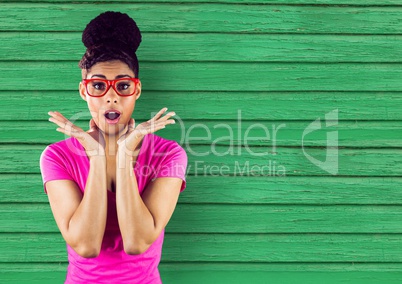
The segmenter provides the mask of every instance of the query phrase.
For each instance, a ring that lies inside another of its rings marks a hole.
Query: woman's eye
[[[103,83],[96,82],[98,83],[93,83],[93,88],[97,90],[104,90],[105,88],[105,84]]]
[[[118,89],[121,90],[125,90],[129,89],[130,85],[127,83],[122,83],[118,84]]]

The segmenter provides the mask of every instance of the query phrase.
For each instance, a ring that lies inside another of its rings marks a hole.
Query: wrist
[[[128,145],[126,143],[122,143],[118,145],[118,147],[117,152],[118,156],[131,156],[131,157],[135,156],[135,154],[139,144],[141,143],[142,139],[143,138],[136,138],[130,146],[126,146]]]
[[[89,157],[89,162],[91,170],[92,169],[94,169],[100,173],[103,173],[107,171],[107,162],[105,157],[99,156],[94,156],[90,158]]]
[[[88,150],[85,151],[87,156],[89,159],[102,157],[105,158],[106,158],[104,149],[99,149],[97,150],[92,150],[88,151]]]
[[[90,163],[95,162],[99,163],[101,162],[105,162],[106,164],[106,156],[104,155],[91,155],[93,156],[88,156]]]
[[[116,159],[117,170],[130,169],[133,167],[134,156],[127,153],[126,151],[121,150],[117,152]]]

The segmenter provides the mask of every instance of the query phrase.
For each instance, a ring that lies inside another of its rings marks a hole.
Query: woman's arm
[[[118,221],[123,240],[124,249],[127,254],[139,254],[145,252],[149,247],[158,237],[168,222],[175,208],[181,188],[182,180],[179,178],[158,178],[150,183],[144,190],[142,197],[139,194],[137,181],[134,172],[134,164],[132,161],[136,149],[145,135],[155,132],[166,127],[166,125],[174,123],[174,120],[170,118],[176,114],[172,112],[162,116],[168,109],[163,108],[151,119],[138,125],[134,128],[135,123],[133,119],[130,120],[128,127],[128,132],[117,141],[118,145],[116,175],[116,202]]]
[[[47,182],[46,187],[51,208],[56,222],[66,242],[80,255],[87,258],[96,257],[100,252],[102,242],[106,224],[107,206],[106,167],[106,158],[103,156],[95,156],[90,158],[90,168],[84,195],[82,195],[76,183],[70,180],[56,180]]]
[[[173,214],[179,195],[182,182],[181,178],[172,178],[166,177],[162,178],[158,178],[150,183],[141,197],[138,190],[138,186],[130,156],[122,151],[118,153],[119,162],[117,162],[116,177],[116,202],[118,221],[123,240],[124,249],[127,254],[140,254],[146,251],[149,247],[157,238],[165,227]]]
[[[107,208],[107,192],[106,159],[104,147],[105,142],[103,137],[92,118],[89,123],[90,130],[86,132],[72,123],[59,112],[49,112],[50,117],[49,120],[59,126],[56,130],[65,134],[76,138],[84,148],[89,159],[90,163],[90,167],[85,189],[85,193],[83,196],[76,183],[70,180],[57,180],[47,182],[47,188],[48,196],[52,211],[57,224],[66,242],[80,255],[84,257],[96,257],[100,252],[102,242],[106,224]]]

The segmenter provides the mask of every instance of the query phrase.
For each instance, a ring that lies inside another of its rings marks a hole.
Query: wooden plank
[[[199,176],[222,176],[226,177],[235,176],[261,176],[267,179],[280,176],[330,176],[334,174],[345,176],[376,176],[381,177],[402,175],[402,168],[395,166],[402,163],[401,149],[338,149],[332,149],[328,150],[321,148],[309,148],[305,149],[282,147],[271,148],[265,147],[215,146],[187,145],[186,150],[189,159],[187,173]],[[0,159],[3,161],[0,166],[0,172],[7,173],[39,173],[39,161],[41,153],[45,149],[44,145],[12,145],[0,145]],[[324,162],[328,159],[328,163],[320,166],[318,161]]]
[[[107,3],[100,5],[86,4],[52,4],[40,3],[36,4],[24,3],[2,3],[0,7],[3,16],[0,20],[0,31],[82,31],[90,20],[102,12],[108,10],[123,10],[135,19],[143,32],[215,32],[254,33],[319,33],[332,34],[336,33],[349,34],[401,34],[402,28],[399,23],[402,19],[401,7],[366,6],[362,7],[338,6],[311,6],[298,5],[294,6],[282,5],[231,5],[215,3],[177,3],[168,4],[160,3],[126,3]]]
[[[318,118],[323,118],[326,114],[338,108],[338,120],[352,120],[356,125],[350,124],[351,130],[359,133],[364,140],[366,135],[359,130],[361,120],[388,120],[385,124],[395,125],[390,120],[402,120],[402,92],[268,92],[220,92],[152,91],[144,90],[142,95],[136,103],[135,111],[133,115],[137,121],[150,119],[156,111],[166,106],[176,112],[176,120],[184,120],[176,128],[190,122],[197,123],[207,123],[211,120],[222,120],[225,124],[227,120],[242,121],[246,126],[247,121],[258,120],[270,121],[271,127],[284,123],[289,124],[291,120],[300,120],[312,122]],[[91,117],[86,102],[82,100],[78,93],[77,89],[69,91],[0,91],[0,98],[7,98],[2,100],[2,106],[9,111],[0,112],[0,123],[6,123],[7,128],[17,124],[16,116],[20,122],[24,120],[30,122],[29,128],[34,128],[37,121],[47,121],[49,117],[48,111],[58,111],[72,121],[83,120],[88,121]],[[53,128],[47,123],[48,133]],[[377,128],[386,127],[379,124],[373,130]],[[88,127],[85,122],[82,127]],[[24,132],[30,130],[25,127]],[[286,126],[281,130],[286,131]],[[19,86],[15,82],[13,86]],[[62,79],[58,78],[57,83]],[[216,121],[211,121],[212,125]]]
[[[263,204],[328,205],[401,205],[400,192],[402,185],[402,179],[390,177],[386,178],[367,177],[278,177],[267,179],[263,177],[246,177],[236,176],[229,179],[225,177],[199,176],[187,175],[187,189],[180,195],[179,204]],[[43,190],[41,174],[0,174],[0,203],[48,203],[48,199]],[[230,188],[222,187],[222,184],[230,184]],[[245,194],[245,185],[248,185]]]
[[[357,0],[289,0],[217,0],[213,1],[209,0],[180,0],[182,1],[174,0],[150,0],[146,2],[153,3],[198,3],[225,3],[232,4],[236,3],[241,4],[253,4],[276,5],[280,4],[289,5],[321,5],[325,4],[326,6],[335,5],[360,6],[366,6],[370,5],[377,6],[401,6],[400,0],[383,0],[379,5],[379,2],[375,0],[363,0],[365,1]],[[77,4],[82,3],[88,3],[88,0],[40,0],[13,0],[13,2],[18,3],[34,2],[49,3],[70,3],[72,2]],[[143,3],[143,0],[97,0],[98,3],[104,3],[102,2],[111,3],[117,2],[119,3],[123,2],[132,3]],[[8,3],[10,0],[0,0],[0,3]]]
[[[389,272],[387,273],[397,272],[401,273],[402,262],[374,262],[352,263],[344,262],[330,263],[326,262],[320,263],[321,262],[290,263],[276,263],[274,262],[268,263],[248,262],[248,263],[232,261],[219,263],[215,262],[182,262],[178,259],[170,261],[162,260],[158,268],[164,272],[170,271],[175,273],[194,271],[194,272],[211,271],[221,272],[225,271],[254,272],[290,272],[322,272],[335,273],[344,272],[348,273],[363,272],[367,273],[374,272]],[[5,263],[0,261],[0,273],[4,272],[8,273],[25,271],[26,273],[37,272],[65,272],[68,264],[67,260],[58,262],[39,262],[35,263],[13,262]]]
[[[267,283],[268,278],[270,283],[283,283],[290,284],[309,283],[313,284],[326,283],[382,283],[390,281],[389,283],[399,283],[400,277],[398,272],[394,272],[352,271],[342,271],[337,272],[327,271],[310,271],[311,267],[315,265],[320,266],[317,262],[313,265],[309,264],[271,264],[267,263],[261,264],[223,264],[209,264],[199,263],[195,264],[196,268],[185,271],[181,268],[183,264],[176,265],[172,264],[168,271],[163,262],[160,266],[162,279],[167,283],[180,283],[183,279],[183,283]],[[277,267],[278,271],[266,271],[266,269],[271,269],[271,267]],[[292,271],[295,266],[300,267],[302,271]],[[211,267],[204,273],[199,273],[207,267]],[[331,264],[331,267],[335,267],[340,264]],[[345,268],[352,266],[346,263]],[[279,270],[282,265],[284,270]],[[384,268],[384,265],[379,266]]]
[[[144,92],[149,90],[160,91],[242,91],[322,91],[402,91],[402,64],[368,64],[346,63],[333,64],[293,63],[252,63],[180,62],[144,62],[140,68],[140,76],[142,80]],[[3,62],[0,66],[1,77],[0,82],[3,90],[25,91],[38,90],[67,90],[71,91],[77,90],[81,75],[76,62]],[[24,78],[22,85],[18,78]]]
[[[222,262],[239,262],[243,263],[252,262],[284,263],[293,262],[319,262],[323,263],[336,262],[358,262],[365,263],[376,262],[385,263],[402,261],[400,250],[402,243],[402,234],[281,234],[169,234],[165,236],[164,244],[163,261]],[[8,233],[0,235],[0,246],[2,253],[0,257],[0,262],[40,262],[45,259],[54,262],[66,261],[66,246],[60,234],[37,234],[33,233],[23,234]]]
[[[161,276],[165,284],[166,283],[240,283],[267,283],[267,278],[272,283],[296,284],[303,283],[317,284],[326,283],[331,283],[336,284],[344,282],[357,284],[358,283],[364,284],[373,283],[383,284],[384,283],[399,283],[402,277],[402,273],[398,272],[363,272],[323,272],[319,273],[306,271],[302,272],[284,272],[280,273],[276,272],[259,272],[251,271],[253,272],[236,270],[230,271],[216,271],[194,272],[192,271],[177,273],[161,269]]]
[[[402,212],[402,206],[340,205],[336,206],[332,205],[327,206],[317,205],[262,205],[254,204],[250,205],[244,204],[240,205],[234,204],[178,204],[172,218],[167,227],[167,232],[180,233],[222,233],[226,234],[239,233],[402,233],[400,224]],[[53,218],[49,204],[0,204],[0,212],[3,219],[0,233],[21,232],[31,233],[48,232],[59,232]],[[269,198],[269,194],[265,194],[265,198]]]
[[[168,232],[213,233],[221,233],[225,234],[234,233],[375,233],[402,233],[401,220],[402,206],[360,206],[356,205],[340,206],[331,205],[327,206],[279,205],[212,205],[180,204],[176,208],[173,216],[167,227]],[[265,198],[269,198],[269,194],[265,194]]]
[[[48,201],[47,195],[44,193],[42,183],[42,178],[40,174],[0,174],[0,202],[11,203],[22,202],[26,202],[47,203]]]
[[[290,284],[292,283],[296,284],[301,283],[320,284],[324,282],[330,284],[337,284],[341,282],[359,284],[381,284],[385,283],[390,284],[399,284],[402,276],[401,272],[331,272],[265,272],[257,271],[259,272],[240,271],[236,270],[232,271],[209,271],[205,270],[201,271],[195,268],[194,271],[174,271],[166,270],[164,266],[160,264],[159,269],[163,283],[191,283],[195,284],[214,283],[237,283],[241,284],[250,281],[253,283],[266,283],[263,279],[270,279],[271,282]],[[0,278],[7,283],[47,283],[52,284],[56,282],[61,283],[65,280],[66,272],[30,272],[20,271],[16,272],[0,273]]]
[[[183,121],[179,117],[176,124],[156,133],[158,135],[167,139],[174,140],[182,144],[203,145],[207,144],[226,145],[243,145],[271,147],[276,146],[319,146],[326,147],[327,141],[326,133],[330,130],[338,132],[338,147],[348,147],[365,148],[380,147],[397,148],[402,147],[402,135],[399,131],[400,121],[339,121],[337,125],[327,129],[323,124],[322,129],[303,135],[312,121],[254,121],[206,120],[202,122],[190,120]],[[58,126],[48,121],[37,121],[33,122],[19,121],[0,121],[0,143],[33,143],[50,144],[65,139],[63,134],[55,130]],[[76,120],[74,124],[88,131],[88,120]],[[138,125],[142,120],[136,120]]]
[[[268,178],[274,176],[292,176],[329,175],[329,172],[338,168],[337,174],[343,176],[401,176],[402,170],[395,166],[402,162],[400,157],[401,149],[338,149],[340,150],[332,149],[332,152],[327,152],[326,149],[316,148],[309,149],[289,148],[280,148],[272,149],[263,147],[249,148],[244,149],[237,147],[237,149],[230,147],[221,147],[196,146],[186,148],[189,160],[188,172],[200,175],[221,175],[226,176],[230,175],[251,176],[256,175]],[[316,165],[320,162],[327,161],[333,161],[328,166],[328,172]],[[228,157],[226,154],[230,154],[233,149],[233,156]],[[310,157],[314,162],[310,162],[307,157]],[[338,162],[334,161],[338,158]]]
[[[293,35],[285,34],[281,35],[251,34],[227,34],[205,33],[196,34],[188,33],[144,33],[142,43],[137,55],[141,62],[150,61],[164,62],[175,61],[213,61],[220,62],[225,61],[248,62],[366,62],[401,62],[402,44],[402,37],[398,35]],[[52,33],[36,32],[1,32],[0,61],[55,61],[68,60],[79,61],[86,50],[81,42],[81,33],[75,32]],[[16,44],[20,47],[15,49]]]
[[[400,283],[401,276],[400,264],[393,264],[389,263],[385,264],[378,263],[374,264],[361,264],[357,263],[347,264],[320,264],[316,263],[312,264],[294,264],[290,263],[286,264],[274,264],[266,263],[262,264],[254,263],[248,264],[228,263],[185,263],[181,262],[171,263],[162,262],[158,267],[160,272],[163,283],[198,283],[202,284],[207,283],[246,283],[250,281],[254,283],[263,283],[264,279],[269,279],[274,282],[278,283],[295,284],[303,283],[320,284],[324,282],[337,284],[342,282],[349,283],[379,284],[388,283],[386,284]],[[28,263],[0,263],[0,278],[7,283],[47,283],[52,284],[56,282],[63,282],[66,274],[66,263],[60,264],[46,263],[42,264]],[[340,267],[345,271],[339,271]]]
[[[302,177],[278,177],[270,179],[262,177],[235,177],[231,180],[219,177],[187,176],[187,188],[180,196],[179,202],[192,204],[195,203],[208,203],[210,204],[219,203],[223,204],[228,203],[235,204],[239,203],[248,204],[300,204],[323,205],[335,205],[384,204],[382,205],[391,204],[400,205],[400,189],[402,186],[400,178],[386,178],[364,177],[360,178],[350,177],[314,177],[310,178]]]
[[[399,283],[401,278],[401,274],[397,272],[389,273],[382,272],[378,273],[353,273],[347,272],[333,273],[323,272],[325,273],[303,272],[287,272],[279,273],[275,272],[269,273],[265,272],[231,271],[233,272],[225,271],[223,272],[219,271],[199,273],[193,273],[190,271],[186,273],[173,273],[169,271],[165,272],[163,269],[161,273],[164,283],[190,283],[247,283],[247,281],[251,281],[253,283],[266,283],[267,278],[271,282],[291,284],[305,283],[318,284],[325,282],[326,283],[340,283],[344,281],[351,283]],[[190,280],[196,278],[195,281]]]
[[[168,235],[165,240],[165,251],[164,260],[169,260],[173,256],[184,261],[204,260],[215,261],[233,261],[246,262],[250,261],[287,262],[301,261],[306,262],[314,261],[319,262],[369,262],[373,261],[380,262],[401,262],[400,248],[402,236],[398,234],[370,235],[324,235],[320,234],[274,235],[223,234],[209,235],[202,234],[200,235],[186,235],[187,240],[180,235]],[[189,246],[185,245],[188,241]]]

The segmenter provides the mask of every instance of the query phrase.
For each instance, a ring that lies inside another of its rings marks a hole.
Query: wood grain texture
[[[400,188],[402,188],[402,179],[398,177],[299,177],[292,176],[267,178],[261,177],[220,177],[187,175],[187,189],[180,195],[179,204],[241,204],[250,205],[254,204],[317,205],[402,205],[402,200],[400,196]],[[28,203],[32,205],[48,204],[47,196],[43,190],[41,174],[0,174],[0,203],[4,204],[13,203]],[[222,184],[231,185],[223,188]]]
[[[2,3],[0,7],[3,13],[0,19],[0,31],[82,31],[88,22],[104,10],[123,10],[135,19],[143,32],[213,32],[252,33],[331,34],[401,34],[402,28],[399,23],[402,18],[402,7],[369,7],[329,6],[298,6],[276,5],[231,5],[215,3],[173,3],[169,4],[159,3],[105,4],[100,5],[84,4],[57,4]]]
[[[322,121],[322,128],[318,130],[305,135],[305,131],[313,121],[279,121],[241,120],[237,121],[227,120],[182,120],[178,117],[176,124],[156,133],[158,136],[178,142],[183,145],[189,144],[194,145],[232,145],[272,147],[279,146],[290,146],[327,147],[327,131],[338,131],[338,147],[362,148],[366,147],[371,148],[375,147],[382,148],[397,148],[402,147],[402,135],[399,131],[402,124],[398,121],[339,121],[337,125],[325,128],[325,121]],[[56,125],[47,121],[13,121],[0,121],[0,143],[15,144],[51,144],[69,137],[56,131]],[[73,123],[85,130],[89,130],[88,120],[78,120]],[[137,125],[143,121],[135,119]]]
[[[322,282],[335,284],[342,283],[383,284],[385,280],[389,284],[399,283],[401,277],[400,264],[396,263],[350,263],[352,264],[336,263],[323,264],[317,263],[307,263],[302,266],[292,263],[210,263],[162,262],[159,267],[163,283],[198,283],[202,284],[207,283],[245,283],[249,281],[253,281],[253,283],[267,283],[263,280],[269,279],[276,282],[297,284],[302,283],[321,284]],[[66,264],[63,262],[59,264],[49,263],[40,264],[30,263],[0,263],[0,278],[7,283],[47,283],[52,284],[56,282],[63,282],[65,278]]]
[[[241,284],[250,281],[253,283],[267,283],[266,278],[273,282],[291,284],[307,283],[316,284],[326,283],[335,284],[341,283],[368,284],[383,284],[385,280],[387,284],[400,284],[401,273],[397,271],[336,271],[336,272],[324,270],[316,271],[311,271],[306,268],[305,271],[293,271],[295,265],[289,264],[284,265],[288,271],[270,271],[276,269],[279,265],[263,264],[250,265],[242,264],[208,264],[200,263],[187,265],[187,263],[171,264],[163,263],[159,265],[159,269],[163,283],[193,283],[197,284],[212,283],[237,283]],[[47,270],[39,271],[26,272],[25,267],[23,272],[0,272],[0,278],[7,283],[47,283],[52,284],[56,282],[61,283],[65,280],[65,267],[63,271],[48,271],[52,264],[49,264]],[[363,265],[359,265],[353,264],[361,269]],[[260,266],[260,270],[252,269]],[[24,267],[21,263],[19,266]]]
[[[146,61],[159,62],[180,61],[184,62],[203,61],[209,61],[223,62],[227,61],[246,62],[372,62],[401,62],[400,54],[402,53],[402,37],[398,35],[324,35],[252,34],[192,33],[143,33],[141,46],[137,55],[141,63]],[[79,61],[86,50],[81,42],[81,33],[77,32],[2,32],[0,36],[0,61]],[[15,49],[16,43],[19,48]]]
[[[296,262],[318,262],[322,263],[343,262],[358,262],[365,263],[376,262],[380,263],[401,262],[400,247],[402,243],[402,234],[396,234],[255,234],[173,234],[167,233],[164,242],[164,253],[162,257],[163,261],[189,262],[193,261],[204,262],[238,262],[242,263],[253,262],[283,263]],[[32,233],[9,233],[0,235],[0,249],[6,253],[0,255],[0,262],[39,262],[45,259],[54,262],[67,261],[65,242],[59,233],[38,234]]]
[[[80,0],[0,1],[0,94],[2,109],[0,113],[0,210],[3,222],[0,230],[0,283],[61,283],[65,277],[67,260],[65,245],[52,216],[39,171],[39,156],[47,145],[64,138],[47,119],[49,110],[58,110],[86,130],[89,117],[86,103],[79,98],[77,91],[80,73],[77,63],[84,51],[80,38],[81,32],[89,20],[105,10],[124,10],[136,20],[144,36],[139,52],[143,93],[133,116],[138,122],[149,119],[152,113],[165,106],[177,113],[177,124],[157,134],[181,143],[189,154],[187,189],[181,195],[176,210],[167,228],[160,271],[164,283],[365,283],[392,284],[402,282],[401,188],[402,184],[401,158],[402,84],[401,77],[402,3],[398,0],[373,1],[317,0],[183,0],[140,1],[136,0],[100,0],[95,4]],[[328,154],[339,155],[339,172],[333,176],[307,159],[307,155],[324,162]],[[338,109],[338,124],[325,128],[324,115]],[[327,133],[338,132],[338,148],[327,149]],[[304,130],[319,117],[323,128],[303,136]],[[279,176],[279,166],[283,166],[285,175]],[[280,128],[273,139],[273,127]]]
[[[402,264],[397,262],[375,262],[351,263],[343,262],[331,263],[309,262],[302,265],[295,263],[278,263],[280,262],[263,263],[251,262],[247,263],[234,261],[225,263],[209,262],[182,262],[175,260],[170,261],[166,260],[161,260],[160,269],[166,273],[168,269],[174,272],[190,272],[214,271],[214,272],[235,270],[239,272],[290,272],[316,272],[321,273],[326,272],[335,273],[344,272],[348,273],[359,272],[368,273],[373,272],[377,273],[382,272],[390,273],[395,272],[400,272]],[[0,273],[5,272],[7,273],[18,272],[21,268],[28,273],[35,272],[64,272],[67,267],[67,261],[62,261],[58,262],[41,262],[37,263],[11,262],[8,263],[0,262]]]
[[[166,228],[167,232],[176,233],[203,233],[207,234],[220,233],[224,234],[243,233],[285,233],[289,234],[314,233],[402,233],[402,228],[399,223],[402,215],[402,206],[358,205],[288,205],[270,205],[244,204],[240,205],[234,204],[178,204],[171,220]],[[0,233],[20,232],[29,233],[38,233],[59,232],[55,223],[48,204],[0,204],[0,212],[3,217],[2,227]],[[268,190],[263,197],[267,198],[271,197]]]
[[[180,0],[182,1],[174,0],[150,0],[146,2],[153,3],[153,2],[160,3],[211,3],[242,4],[254,4],[275,5],[279,4],[290,5],[321,5],[325,4],[327,6],[334,5],[357,6],[367,6],[371,5],[376,6],[402,6],[399,0],[385,0],[380,3],[375,0],[348,0],[350,1],[344,0],[217,0],[213,1],[209,0]],[[13,2],[18,3],[33,3],[37,2],[46,3],[73,3],[77,4],[88,3],[88,0],[20,0],[13,0]],[[145,2],[142,0],[97,0],[97,3],[140,3]],[[8,3],[8,0],[0,0],[0,3]]]
[[[259,176],[267,178],[279,176],[332,176],[326,170],[309,161],[305,153],[314,159],[324,161],[328,158],[339,157],[337,174],[343,176],[369,176],[386,177],[390,176],[401,177],[402,169],[398,166],[402,161],[401,149],[341,149],[337,152],[319,148],[308,148],[304,150],[299,148],[277,147],[273,149],[269,147],[244,147],[188,145],[185,149],[189,159],[187,173],[199,176],[245,176]],[[0,145],[0,157],[3,161],[0,166],[0,171],[4,173],[39,173],[39,158],[46,146],[40,145]]]
[[[143,84],[143,91],[210,91],[277,91],[402,91],[402,83],[399,79],[402,75],[402,64],[377,64],[335,63],[331,64],[297,63],[251,63],[181,62],[144,62],[140,68],[140,77]],[[82,78],[76,62],[3,62],[0,66],[1,77],[0,82],[3,90],[25,91],[30,90],[67,90],[72,91],[78,89],[78,83]],[[24,78],[24,84],[17,83],[15,78]],[[65,78],[64,83],[60,84],[61,77]]]
[[[176,120],[181,122],[175,126],[169,127],[169,129],[188,125],[188,123],[205,123],[207,127],[213,127],[220,123],[230,123],[229,127],[241,120],[243,125],[258,123],[268,123],[270,128],[283,124],[292,125],[291,121],[302,121],[307,124],[312,122],[319,118],[323,119],[326,114],[338,108],[338,121],[351,120],[350,127],[355,131],[365,131],[361,121],[379,120],[378,124],[373,126],[373,131],[377,130],[386,129],[391,126],[398,127],[399,123],[394,120],[402,120],[402,92],[305,92],[301,91],[293,92],[273,92],[269,91],[251,92],[232,91],[226,92],[212,91],[214,92],[157,91],[143,90],[141,97],[137,100],[133,117],[139,121],[149,120],[157,110],[167,107],[176,112]],[[9,126],[12,133],[19,123],[16,118],[23,124],[29,123],[29,127],[25,128],[24,131],[30,131],[42,126],[48,125],[40,135],[46,137],[54,130],[47,121],[49,117],[48,111],[58,111],[72,121],[88,121],[91,117],[86,103],[78,94],[78,78],[75,89],[68,91],[0,91],[0,98],[3,98],[1,106],[10,111],[0,112],[0,122],[4,127]],[[364,138],[365,134],[359,133],[355,139]],[[281,131],[286,131],[288,127],[283,127]],[[87,123],[83,123],[82,127],[87,127]],[[0,127],[3,134],[6,129]],[[196,126],[192,131],[198,132]],[[13,85],[15,89],[21,86]]]

